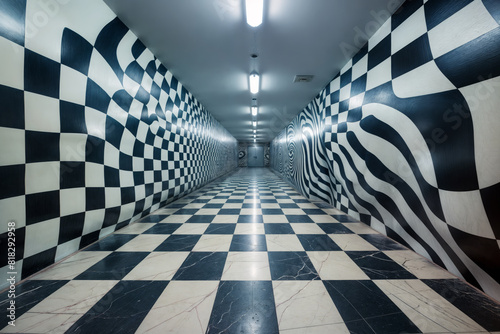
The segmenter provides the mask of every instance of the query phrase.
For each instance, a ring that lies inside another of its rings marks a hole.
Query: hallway
[[[500,307],[480,292],[411,251],[323,202],[310,202],[267,168],[240,168],[101,240],[30,278],[16,287],[16,327],[6,326],[8,318],[2,317],[2,333],[277,333],[474,333],[500,332]],[[0,307],[8,306],[7,291],[1,295]]]

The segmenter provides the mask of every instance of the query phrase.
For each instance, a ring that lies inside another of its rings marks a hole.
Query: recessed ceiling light
[[[255,72],[254,72],[250,74],[250,79],[249,77],[250,83],[250,92],[253,94],[257,94],[259,91],[259,75]]]
[[[253,131],[255,134],[257,130],[255,129]]]
[[[256,106],[253,106],[252,108],[251,106],[252,116],[257,116],[257,113],[258,111]]]
[[[257,122],[255,121],[253,121],[253,126],[256,127],[257,126]]]
[[[259,26],[262,23],[263,19],[263,0],[246,0],[246,14],[247,22],[250,26],[255,27]]]

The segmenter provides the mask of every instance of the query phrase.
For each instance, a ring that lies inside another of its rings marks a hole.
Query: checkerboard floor
[[[242,168],[118,231],[18,285],[16,291],[16,327],[8,326],[6,317],[1,318],[2,332],[33,333],[328,333],[500,333],[500,305],[451,274],[397,243],[324,203],[309,201],[268,169],[248,169]],[[0,296],[0,307],[5,310],[8,304],[7,291]]]

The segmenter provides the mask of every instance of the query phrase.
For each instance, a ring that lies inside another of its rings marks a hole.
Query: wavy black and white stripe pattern
[[[500,162],[497,106],[500,102],[500,30],[497,19],[500,14],[491,1],[478,1],[454,6],[453,12],[441,10],[452,1],[431,1],[417,7],[418,1],[405,5],[373,36],[365,47],[346,64],[339,74],[273,141],[271,147],[271,166],[309,198],[326,201],[404,244],[480,288],[495,298],[500,299],[500,212],[497,204],[500,197]],[[474,20],[483,23],[474,34],[464,30],[457,20]],[[417,37],[412,31],[426,29]],[[449,32],[452,25],[456,31]]]

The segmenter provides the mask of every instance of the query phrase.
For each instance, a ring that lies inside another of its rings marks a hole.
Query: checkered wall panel
[[[51,2],[7,0],[0,3],[0,74],[0,98],[2,102],[0,122],[0,210],[1,274],[7,273],[7,221],[16,222],[16,251],[18,279],[24,278],[87,245],[237,167],[237,142],[207,111],[114,14],[102,1]]]
[[[500,195],[500,144],[498,108],[500,104],[500,8],[497,1],[414,0],[405,2],[401,7],[302,112],[273,141],[271,147],[271,166],[309,197],[322,199],[369,224],[376,229],[405,244],[495,297],[500,299],[500,214],[498,202]]]

